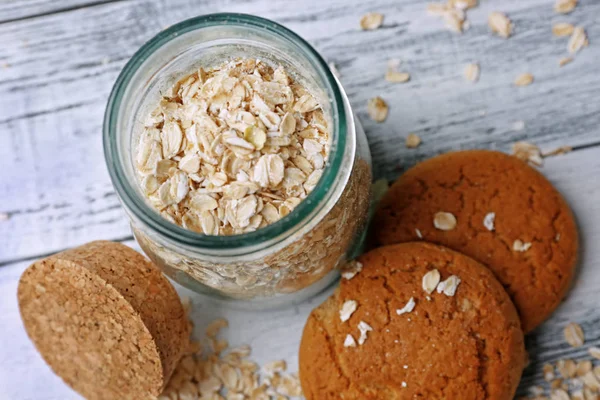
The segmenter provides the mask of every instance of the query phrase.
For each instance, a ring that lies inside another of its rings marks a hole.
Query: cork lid
[[[135,251],[121,244],[99,241],[59,253],[34,263],[22,274],[18,289],[18,299],[21,314],[27,333],[46,362],[68,385],[88,399],[145,399],[158,396],[165,385],[178,362],[188,348],[190,328],[183,307],[175,290],[157,267]]]

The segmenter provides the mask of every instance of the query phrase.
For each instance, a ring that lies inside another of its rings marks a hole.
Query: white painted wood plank
[[[546,362],[554,362],[562,358],[589,359],[586,348],[600,345],[600,311],[597,306],[597,294],[600,289],[600,247],[595,245],[600,239],[600,183],[596,178],[600,173],[600,160],[597,149],[588,149],[548,159],[542,170],[568,199],[579,221],[582,241],[582,249],[578,275],[569,296],[550,319],[527,338],[527,344],[532,363],[523,376],[520,392],[524,394],[529,387],[535,384],[545,385],[542,375],[542,365]],[[230,322],[230,328],[225,331],[225,338],[233,345],[248,343],[253,347],[253,358],[260,363],[278,359],[287,359],[291,371],[297,370],[297,351],[304,323],[311,309],[323,301],[332,289],[297,307],[267,312],[252,312],[231,309],[219,302],[178,287],[181,295],[190,296],[194,304],[193,320],[196,325],[195,335],[201,335],[208,323],[217,317],[226,317]],[[19,318],[15,296],[18,278],[29,263],[23,262],[0,267],[0,333],[0,343],[10,343],[10,346],[0,346],[0,398],[47,400],[60,400],[77,398],[45,365],[26,336]],[[564,340],[562,329],[570,321],[579,322],[585,330],[586,342],[584,348],[574,349],[568,346]],[[133,247],[140,250],[134,242],[125,242]]]
[[[220,2],[181,0],[162,2],[130,0],[0,25],[0,60],[11,66],[0,70],[0,168],[6,172],[0,180],[0,212],[10,213],[10,220],[0,224],[0,263],[54,251],[94,239],[127,238],[130,230],[109,183],[100,144],[101,121],[108,93],[122,65],[141,44],[165,26],[193,15],[219,11],[251,12],[280,21],[310,40],[326,57],[338,63],[343,82],[359,115],[363,118],[371,146],[376,176],[396,177],[400,170],[427,156],[451,149],[480,147],[506,149],[515,140],[527,138],[545,146],[587,144],[598,140],[600,120],[595,95],[600,89],[596,60],[600,54],[600,46],[594,46],[594,37],[600,37],[600,2],[582,0],[575,12],[567,16],[556,16],[547,0],[486,2],[468,14],[473,28],[461,36],[446,31],[441,21],[424,13],[426,2],[413,0],[365,2],[338,0],[327,2],[312,0],[299,9],[287,1],[231,0]],[[555,39],[550,36],[551,21],[566,20],[586,26],[592,43],[572,64],[560,70],[555,63],[565,53],[566,39]],[[488,13],[496,8],[508,13],[516,25],[514,37],[506,41],[490,35],[486,21]],[[391,112],[387,122],[378,125],[366,118],[366,100],[379,94],[390,103]],[[388,58],[401,58],[404,62],[401,68],[412,73],[412,81],[403,85],[391,85],[382,79]],[[383,29],[362,33],[357,26],[362,13],[375,9],[387,15]],[[480,61],[483,75],[476,85],[466,84],[461,74],[465,63]],[[526,88],[512,88],[513,77],[524,70],[534,73],[537,82]],[[411,131],[423,136],[424,143],[418,150],[405,150],[402,138]],[[513,122],[523,120],[527,124],[524,131],[512,132]]]
[[[105,3],[112,0],[59,0],[2,0],[0,3],[0,23],[39,16],[85,6],[101,3]]]

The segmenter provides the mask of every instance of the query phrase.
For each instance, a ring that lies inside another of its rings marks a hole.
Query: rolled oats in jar
[[[369,206],[371,177],[370,156],[363,131],[355,120],[345,94],[319,55],[303,40],[278,24],[256,17],[234,14],[216,14],[185,21],[163,32],[146,44],[126,66],[113,89],[106,114],[104,140],[107,163],[118,194],[130,217],[134,234],[146,254],[175,280],[197,291],[265,307],[302,300],[329,285],[336,277],[335,269],[359,248]]]

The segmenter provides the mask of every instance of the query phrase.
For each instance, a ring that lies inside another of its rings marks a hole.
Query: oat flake
[[[579,0],[556,0],[554,7],[555,12],[559,13],[564,14],[572,12],[577,5],[578,1]]]
[[[348,280],[352,279],[355,275],[361,271],[363,267],[363,264],[357,261],[349,261],[342,269],[342,270],[341,274],[344,279]]]
[[[473,82],[477,82],[479,79],[480,72],[480,68],[479,64],[475,63],[470,63],[465,67],[464,72],[465,77],[468,81]]]
[[[459,285],[461,280],[458,276],[452,275],[444,281],[441,281],[437,286],[437,293],[443,293],[447,296],[452,297],[454,296]]]
[[[343,303],[342,307],[339,312],[341,322],[343,322],[347,321],[356,310],[357,308],[357,302],[354,300],[348,300]]]
[[[521,87],[523,86],[527,86],[533,83],[534,79],[533,75],[529,73],[524,73],[520,75],[515,79],[514,84]]]
[[[376,97],[368,100],[367,111],[369,115],[374,121],[379,122],[383,122],[387,117],[389,109],[387,103],[380,97]]]
[[[511,22],[505,14],[498,12],[492,12],[488,18],[488,24],[491,30],[495,33],[504,38],[510,37],[513,27]]]
[[[588,349],[589,354],[593,357],[600,360],[600,347],[592,347]]]
[[[402,309],[397,309],[396,311],[397,315],[401,315],[403,314],[412,312],[415,307],[416,304],[414,299],[415,298],[411,297],[406,304]]]
[[[513,144],[512,149],[512,155],[520,159],[536,166],[541,166],[543,163],[542,155],[540,149],[535,145],[531,143],[521,141]]]
[[[363,345],[365,342],[367,338],[367,333],[374,330],[373,329],[373,328],[365,322],[364,321],[360,321],[358,325],[358,328],[360,332],[360,336],[358,340],[358,345]]]
[[[360,21],[360,27],[364,30],[374,30],[380,28],[383,23],[384,15],[379,13],[368,13],[363,16]]]
[[[483,224],[485,228],[489,231],[494,231],[495,229],[495,224],[494,226],[495,220],[495,216],[496,216],[494,212],[489,212],[491,213],[486,214],[483,220]]]
[[[552,31],[553,35],[558,37],[569,36],[573,33],[575,27],[571,24],[562,22],[564,23],[555,23],[552,27]]]
[[[429,271],[423,276],[422,281],[422,287],[424,291],[428,294],[433,293],[440,281],[441,276],[437,268]]]
[[[576,27],[573,32],[569,40],[567,47],[569,53],[574,54],[581,50],[583,47],[587,47],[588,43],[588,39],[585,31],[583,27]]]
[[[528,242],[523,242],[522,240],[518,239],[514,241],[513,246],[513,250],[519,252],[524,252],[530,249],[532,245],[532,243]]]
[[[446,212],[437,212],[434,217],[434,221],[433,221],[435,228],[440,229],[438,230],[448,231],[452,230],[456,227],[457,223],[456,217],[452,213]]]
[[[585,340],[583,331],[580,325],[573,323],[569,323],[564,329],[564,336],[566,341],[573,347],[579,347],[583,345]]]
[[[559,59],[559,66],[562,67],[569,63],[573,61],[573,58],[569,57],[563,57]]]
[[[421,143],[421,138],[417,135],[413,133],[411,133],[406,137],[405,144],[406,148],[417,148]]]
[[[344,347],[356,347],[356,342],[352,335],[348,333],[344,341]]]

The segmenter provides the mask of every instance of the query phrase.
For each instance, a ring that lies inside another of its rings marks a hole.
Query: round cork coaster
[[[416,165],[401,176],[392,186],[381,202],[374,218],[371,236],[375,245],[384,245],[421,240],[446,246],[469,256],[490,268],[511,296],[520,314],[523,330],[529,332],[543,322],[556,308],[566,294],[575,271],[578,249],[578,234],[574,218],[568,205],[560,194],[546,178],[536,170],[517,158],[496,151],[472,150],[449,153],[429,159]]]
[[[306,400],[382,400],[415,399],[476,400],[483,399],[510,400],[514,396],[526,359],[523,334],[515,307],[501,285],[487,268],[466,256],[441,246],[419,242],[387,246],[376,249],[359,258],[363,269],[355,275],[345,274],[336,293],[311,313],[304,329],[299,354],[300,381]]]
[[[146,260],[142,255],[122,244],[100,241],[90,243],[49,257],[34,263],[23,273],[18,286],[18,299],[21,314],[27,333],[46,362],[68,385],[88,399],[145,399],[159,395],[189,343],[189,325],[182,305],[176,291],[156,266]]]

